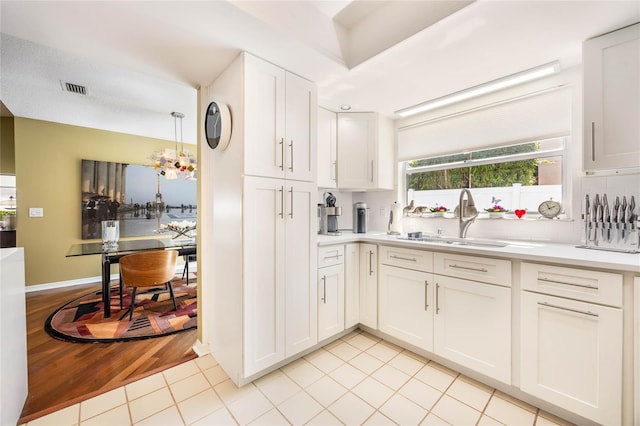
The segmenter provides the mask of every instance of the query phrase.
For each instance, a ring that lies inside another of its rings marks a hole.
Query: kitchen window
[[[407,204],[413,199],[416,206],[428,206],[444,205],[452,210],[457,205],[460,188],[471,188],[479,210],[498,204],[509,210],[521,209],[536,212],[540,203],[551,198],[562,203],[565,171],[565,155],[568,137],[551,138],[451,154],[411,160],[400,163],[404,170]]]

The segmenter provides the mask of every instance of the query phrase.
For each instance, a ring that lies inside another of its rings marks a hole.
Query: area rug
[[[119,295],[117,287],[111,289],[111,317],[105,319],[101,291],[94,291],[64,305],[49,316],[45,323],[45,329],[52,337],[73,342],[110,342],[145,339],[163,336],[192,329],[197,326],[197,300],[196,283],[192,281],[190,286],[184,280],[173,280],[173,286],[178,309],[174,311],[172,302],[168,291],[161,291],[162,288],[139,291],[136,298],[136,304],[131,322],[128,313],[123,319],[119,320],[129,307],[131,299],[129,292],[124,294],[123,309],[120,309]]]

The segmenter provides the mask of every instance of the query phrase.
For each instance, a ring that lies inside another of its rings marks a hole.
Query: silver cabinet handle
[[[290,165],[289,169],[293,174],[294,168],[294,151],[293,140],[291,140],[289,145],[290,149],[290,161],[291,165]]]
[[[578,287],[592,289],[596,289],[597,291],[598,287],[597,286],[587,285],[580,284],[562,281],[553,280],[546,278],[538,278],[539,281],[542,281],[551,283],[555,283],[565,285],[575,286]]]
[[[428,303],[428,287],[429,285],[428,280],[425,280],[425,298],[424,296],[425,302],[425,311],[427,311],[429,306]]]
[[[448,266],[451,268],[452,268],[468,270],[479,272],[483,272],[484,273],[488,272],[488,270],[484,268],[475,268],[457,265],[458,264],[453,264]]]
[[[374,160],[371,160],[371,181],[373,184],[374,180]]]
[[[284,218],[284,188],[282,185],[279,191],[281,196],[281,207],[279,215],[282,218]]]
[[[373,252],[371,249],[369,252],[369,261],[370,267],[369,274],[370,276],[373,275],[373,264],[372,262]]]
[[[595,317],[599,317],[599,315],[590,311],[583,311],[570,308],[568,308],[547,303],[548,302],[538,302],[538,305],[544,306],[557,309],[568,311],[572,312],[591,316]]]
[[[285,161],[284,154],[284,138],[281,138],[279,144],[281,148],[281,162],[280,166],[279,166],[281,170],[284,170],[284,165]]]
[[[331,175],[330,179],[335,181],[338,179],[336,178],[337,172],[337,163],[335,160],[332,164],[331,170],[330,171]]]
[[[326,303],[326,276],[323,276],[322,281],[323,279],[323,296],[321,300],[322,300],[325,305]]]
[[[326,256],[322,257],[325,259],[338,258],[342,257],[343,255],[339,253],[334,254],[336,255]]]
[[[289,215],[291,218],[292,220],[294,217],[293,213],[294,207],[294,195],[293,186],[291,186],[289,191],[290,195],[290,211]]]
[[[440,287],[438,283],[436,283],[436,304],[435,313],[438,314],[440,309],[439,306],[439,287]]]
[[[388,256],[391,258],[408,261],[417,262],[417,259],[413,258],[407,258],[399,256],[393,255]]]
[[[591,122],[591,147],[592,153],[591,158],[594,163],[595,161],[595,122]]]

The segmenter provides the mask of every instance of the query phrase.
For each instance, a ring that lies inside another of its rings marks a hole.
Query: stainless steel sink
[[[446,245],[460,245],[473,246],[496,247],[506,247],[510,245],[509,243],[504,241],[483,239],[471,238],[463,238],[444,236],[421,236],[423,237],[416,238],[400,237],[400,239],[430,243],[434,243]]]

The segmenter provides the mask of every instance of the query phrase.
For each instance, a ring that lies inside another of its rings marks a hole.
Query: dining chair
[[[131,303],[129,309],[122,315],[120,319],[124,318],[128,312],[130,322],[131,320],[135,306],[135,302],[138,288],[149,288],[163,286],[165,292],[168,288],[175,310],[177,310],[177,305],[171,281],[174,278],[177,261],[178,252],[174,250],[155,250],[153,251],[146,251],[123,256],[120,260],[120,274],[123,287],[132,287]]]

